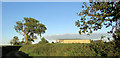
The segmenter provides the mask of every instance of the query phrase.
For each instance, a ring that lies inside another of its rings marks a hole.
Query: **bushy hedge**
[[[54,44],[50,43],[52,44],[49,43],[45,44],[41,44],[27,45],[22,46],[22,47],[18,50],[24,52],[30,55],[31,56],[119,56],[120,54],[119,50],[120,51],[118,48],[119,51],[116,51],[113,46],[113,44],[109,43],[102,43],[104,42],[96,43],[93,42],[89,44]]]

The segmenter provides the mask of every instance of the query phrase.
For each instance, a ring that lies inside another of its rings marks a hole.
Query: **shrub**
[[[41,44],[50,43],[43,37],[42,37],[40,42],[38,43]]]
[[[27,45],[22,46],[19,50],[28,54],[32,56],[116,56],[120,55],[120,51],[119,53],[120,49],[119,48],[115,49],[114,50],[114,45],[110,43],[98,42],[99,43],[91,42],[93,43],[85,44],[74,44],[76,43],[72,44],[50,44],[52,43],[46,44],[41,44]]]

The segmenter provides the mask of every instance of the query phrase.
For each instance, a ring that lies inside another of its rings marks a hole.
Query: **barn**
[[[56,42],[59,43],[90,43],[91,40],[89,39],[57,39]]]

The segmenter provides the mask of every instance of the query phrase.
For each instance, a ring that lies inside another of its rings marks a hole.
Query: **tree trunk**
[[[117,30],[117,18],[116,20],[116,32]]]
[[[41,38],[41,32],[40,34],[40,40]]]
[[[28,38],[27,40],[27,34],[25,32],[25,44],[27,44],[28,40],[27,42]]]

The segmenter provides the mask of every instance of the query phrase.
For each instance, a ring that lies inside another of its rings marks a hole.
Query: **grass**
[[[89,50],[91,49],[87,46],[91,44],[36,44],[34,45],[26,45],[20,48],[19,51],[22,51],[30,55],[31,56],[95,56],[95,51],[93,50]]]
[[[110,44],[112,43],[107,43],[101,42],[100,43],[96,43],[82,44],[79,43],[78,45],[78,43],[74,44],[55,44],[49,43],[45,44],[41,44],[27,45],[22,46],[19,50],[20,51],[21,51],[29,55],[30,56],[119,56],[120,54],[120,49],[114,49],[114,45]]]

